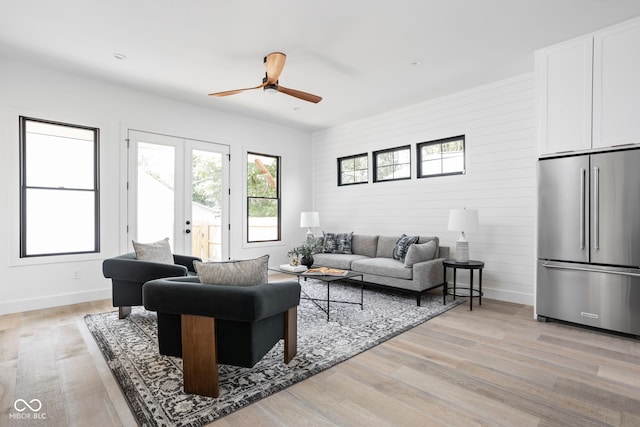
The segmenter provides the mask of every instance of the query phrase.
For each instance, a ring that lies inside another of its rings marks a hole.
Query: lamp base
[[[469,242],[467,241],[457,241],[456,244],[455,256],[455,260],[458,262],[469,262]]]

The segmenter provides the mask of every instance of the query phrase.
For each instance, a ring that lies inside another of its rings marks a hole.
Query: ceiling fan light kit
[[[262,84],[256,87],[219,92],[208,94],[211,96],[222,97],[236,94],[245,91],[263,88],[263,92],[274,93],[280,92],[308,102],[317,103],[321,101],[322,97],[301,91],[284,87],[279,84],[279,77],[284,67],[286,59],[286,54],[279,52],[273,52],[264,57],[264,62],[266,69],[265,77],[262,80]]]

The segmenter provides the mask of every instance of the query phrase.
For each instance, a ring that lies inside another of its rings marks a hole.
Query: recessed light
[[[422,61],[418,59],[415,59],[411,61],[411,65],[414,66],[418,66],[422,64]]]
[[[115,53],[113,54],[114,58],[115,58],[119,60],[123,60],[127,59],[126,55],[125,55],[121,53]]]

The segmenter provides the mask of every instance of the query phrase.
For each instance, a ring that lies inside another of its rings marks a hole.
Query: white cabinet
[[[539,150],[541,155],[572,151],[577,151],[640,143],[640,18],[580,38],[574,39],[536,52],[536,84]]]
[[[536,52],[536,68],[538,103],[538,134],[541,154],[588,149],[591,148],[592,63],[593,37],[585,37]]]
[[[627,144],[640,143],[640,25],[638,21],[628,22],[597,33],[594,38],[593,107],[593,147],[596,148]]]

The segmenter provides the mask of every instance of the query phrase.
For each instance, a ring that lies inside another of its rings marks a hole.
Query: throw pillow
[[[397,240],[392,253],[392,258],[400,261],[404,261],[405,257],[410,246],[418,241],[419,236],[407,236],[406,234],[402,234],[398,240]]]
[[[436,243],[433,239],[428,242],[419,244],[417,243],[411,245],[408,250],[405,257],[404,262],[404,267],[412,267],[416,263],[425,261],[433,259],[435,255],[436,249]]]
[[[193,261],[194,267],[199,277],[201,283],[205,284],[220,285],[249,286],[262,284],[268,282],[268,265],[269,255],[265,255],[255,259],[220,262],[207,262]]]
[[[351,244],[352,242],[352,232],[346,233],[329,233],[323,232],[323,238],[324,242],[323,247],[323,253],[352,254]]]
[[[169,238],[166,238],[159,241],[151,243],[143,243],[132,241],[133,246],[136,254],[136,259],[146,261],[169,264],[174,264],[174,260],[169,243]]]

